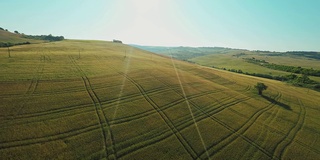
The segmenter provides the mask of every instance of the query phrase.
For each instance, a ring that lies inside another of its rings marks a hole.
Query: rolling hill
[[[236,49],[217,47],[172,47],[150,46],[131,45],[133,46],[156,53],[162,55],[171,56],[177,59],[209,67],[238,72],[238,71],[243,74],[254,75],[266,78],[276,79],[278,80],[283,78],[277,78],[280,77],[287,76],[291,74],[301,74],[303,73],[310,76],[309,77],[319,85],[311,84],[306,84],[305,87],[314,88],[320,91],[316,86],[320,86],[320,52],[302,51],[275,52],[265,51],[253,51],[242,49]],[[307,70],[318,73],[317,74],[305,71]],[[268,63],[270,67],[266,67],[265,63]],[[290,67],[296,69],[288,70]],[[301,72],[296,72],[297,70],[301,70]],[[264,62],[263,64],[259,62]]]
[[[12,47],[11,59],[7,57],[6,48],[0,48],[0,155],[1,159],[210,159],[317,159],[320,155],[320,114],[319,101],[320,93],[309,89],[294,87],[278,81],[237,74],[194,64],[162,56],[120,43],[96,41],[65,40],[57,42],[16,46]],[[262,82],[269,87],[260,97],[253,86],[258,82]]]
[[[13,43],[13,44],[29,42],[32,43],[40,43],[45,42],[41,40],[37,40],[24,38],[19,34],[12,33],[8,31],[2,30],[0,30],[0,42],[5,43]]]

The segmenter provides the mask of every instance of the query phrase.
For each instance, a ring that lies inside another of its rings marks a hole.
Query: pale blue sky
[[[0,0],[0,27],[8,29],[11,31],[17,30],[27,34],[45,34],[62,35],[69,39],[92,39],[105,40],[120,39],[125,43],[147,45],[176,46],[217,46],[235,48],[267,50],[276,51],[299,50],[313,50],[320,51],[320,0]]]

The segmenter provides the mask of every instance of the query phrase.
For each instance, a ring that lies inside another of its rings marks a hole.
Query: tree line
[[[1,27],[0,26],[0,30],[8,31],[8,30]]]
[[[50,34],[48,35],[24,35],[21,37],[29,39],[42,40],[51,41],[49,42],[54,41],[60,41],[64,40],[64,37],[62,36],[53,36]]]
[[[0,42],[0,47],[9,47],[17,45],[20,45],[31,44],[31,43],[27,41],[27,42],[14,43],[8,42]]]
[[[52,42],[53,41],[60,41],[64,40],[64,37],[62,36],[54,36],[50,34],[48,35],[27,35],[23,33],[20,33],[17,31],[12,32],[21,36],[20,37],[28,39],[41,40]],[[11,42],[0,42],[0,47],[11,47],[17,45],[19,45],[32,44],[28,41],[24,42],[15,43]],[[0,26],[0,30],[3,30],[9,32],[8,30],[1,27]]]
[[[320,70],[316,70],[312,68],[308,69],[309,68],[303,68],[299,66],[298,67],[294,66],[292,66],[280,65],[267,62],[265,60],[261,60],[253,58],[245,58],[245,61],[251,63],[263,66],[264,67],[272,69],[277,70],[288,72],[299,74],[302,74],[307,75],[320,77]]]
[[[295,74],[292,73],[292,74],[280,76],[274,76],[267,74],[257,73],[253,73],[243,72],[243,71],[239,69],[240,70],[233,69],[219,68],[212,66],[212,68],[214,68],[226,70],[228,71],[237,73],[242,74],[258,77],[270,79],[286,82],[292,84],[292,85],[301,87],[310,88],[315,90],[320,91],[320,83],[309,78],[308,75],[302,74],[304,75],[299,76]]]

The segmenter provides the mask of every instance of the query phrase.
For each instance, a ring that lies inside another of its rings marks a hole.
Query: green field
[[[228,72],[172,59],[126,45],[113,42],[64,40],[57,42],[16,46],[11,48],[11,58],[8,58],[7,48],[0,48],[0,159],[209,159],[318,159],[320,155],[320,113],[319,102],[320,92],[291,86],[281,82]],[[258,82],[264,82],[268,87],[263,96],[259,96],[253,86]],[[231,63],[243,67],[235,61]]]
[[[310,69],[311,68],[319,70],[320,68],[320,60],[302,57],[288,56],[268,56],[267,54],[263,54],[254,52],[240,52],[236,53],[233,52],[225,54],[210,54],[212,55],[201,56],[189,59],[189,61],[194,62],[201,65],[214,67],[221,68],[241,70],[244,72],[253,73],[258,73],[265,74],[273,76],[280,76],[289,75],[290,73],[288,72],[270,69],[262,66],[246,62],[243,58],[251,58],[253,57],[260,60],[264,60],[271,63],[282,65],[301,67]],[[311,79],[320,82],[320,77],[310,76]],[[246,55],[238,57],[233,55],[235,55],[239,53],[247,53]]]
[[[320,70],[320,52],[280,52],[258,51],[252,51],[241,49],[236,49],[217,47],[172,47],[150,46],[145,46],[133,45],[133,46],[156,53],[177,59],[194,63],[204,66],[221,69],[237,71],[240,70],[244,73],[251,75],[254,74],[261,74],[271,76],[273,77],[278,76],[284,76],[292,74],[285,71],[272,69],[259,65],[247,62],[245,59],[250,59],[254,58],[258,60],[263,60],[271,64],[299,67],[307,69],[311,69]],[[315,76],[309,76],[309,78],[319,83],[320,83],[320,78]]]

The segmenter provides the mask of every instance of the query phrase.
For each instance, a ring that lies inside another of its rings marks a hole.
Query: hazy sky
[[[320,0],[0,0],[0,27],[7,29],[11,31],[17,30],[27,34],[45,34],[62,35],[69,39],[91,39],[108,40],[117,39],[121,40],[125,43],[148,45],[175,46],[219,46],[223,47],[266,50],[276,51],[297,50],[313,50],[320,51]]]

